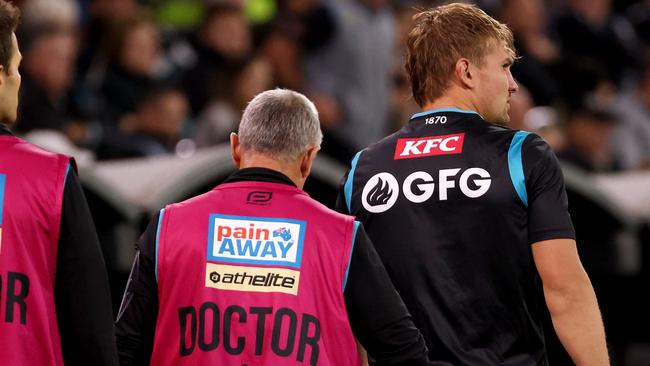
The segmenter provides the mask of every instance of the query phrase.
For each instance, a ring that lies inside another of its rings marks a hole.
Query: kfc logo
[[[464,133],[458,134],[417,138],[406,138],[398,139],[397,142],[394,157],[395,160],[441,155],[461,154],[463,149]]]

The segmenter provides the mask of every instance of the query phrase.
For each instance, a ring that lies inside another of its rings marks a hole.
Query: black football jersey
[[[475,112],[452,109],[442,109],[415,114],[402,130],[357,153],[342,183],[337,206],[340,211],[354,215],[363,223],[394,283],[426,340],[431,360],[437,365],[547,365],[539,308],[544,305],[540,282],[532,256],[531,245],[543,240],[576,237],[567,209],[567,201],[562,174],[555,156],[548,145],[537,135],[488,123]]]

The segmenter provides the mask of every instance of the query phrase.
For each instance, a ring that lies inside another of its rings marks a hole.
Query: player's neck
[[[463,110],[472,111],[479,113],[478,108],[467,98],[461,98],[451,94],[447,94],[427,103],[423,107],[423,111],[428,111],[442,109],[447,108],[451,108]]]

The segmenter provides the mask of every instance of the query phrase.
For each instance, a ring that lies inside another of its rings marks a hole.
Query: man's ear
[[[0,65],[0,87],[3,86],[4,86],[5,80],[5,78],[7,75],[5,71],[6,71],[6,68],[2,65]]]
[[[241,160],[241,155],[239,139],[236,133],[232,132],[230,135],[230,139],[231,155],[234,165],[238,168],[240,168]]]
[[[475,67],[471,62],[471,61],[465,58],[460,58],[456,63],[454,71],[456,78],[464,88],[470,89],[474,89],[476,86],[476,71]]]
[[[315,159],[320,148],[316,146],[309,149],[302,155],[300,167],[301,173],[302,178],[306,179],[309,175],[311,171],[311,168]]]

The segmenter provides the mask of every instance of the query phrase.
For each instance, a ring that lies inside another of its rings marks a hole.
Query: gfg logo
[[[457,188],[467,197],[472,198],[482,197],[489,189],[491,184],[490,174],[484,169],[475,167],[465,170],[457,180],[456,177],[461,170],[460,168],[448,169],[443,169],[438,172],[437,184],[438,188],[438,199],[443,201],[448,199],[448,189]],[[362,205],[368,212],[379,213],[389,210],[395,203],[399,195],[399,183],[391,173],[383,172],[375,175],[368,180],[362,191]],[[414,203],[422,203],[431,198],[435,192],[436,182],[430,173],[422,171],[417,171],[408,175],[402,184],[402,191],[405,198]]]

